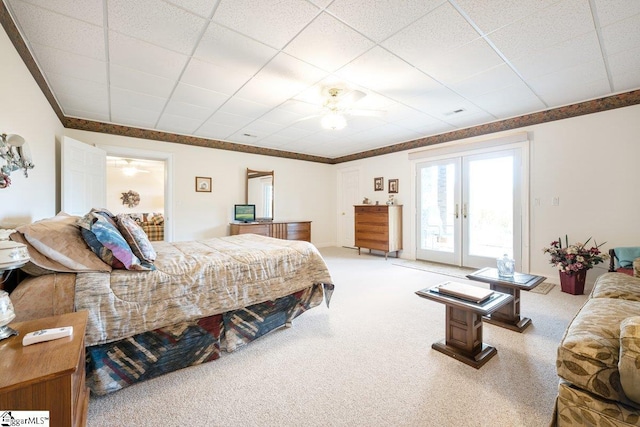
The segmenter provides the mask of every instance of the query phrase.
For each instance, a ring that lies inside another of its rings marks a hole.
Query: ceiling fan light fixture
[[[321,124],[324,129],[333,130],[340,130],[346,127],[347,123],[346,118],[342,114],[336,113],[330,113],[326,115],[321,119]]]

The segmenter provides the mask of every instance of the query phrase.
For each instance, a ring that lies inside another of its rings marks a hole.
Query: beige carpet
[[[323,306],[312,309],[294,321],[292,328],[278,330],[239,350],[213,362],[171,373],[103,397],[91,397],[87,426],[418,426],[547,426],[551,416],[558,383],[555,370],[556,348],[568,323],[587,297],[562,293],[556,285],[547,296],[525,291],[522,295],[522,315],[532,318],[533,324],[522,334],[491,325],[484,326],[484,341],[498,348],[498,354],[479,371],[431,349],[431,344],[444,337],[444,305],[417,297],[415,291],[450,279],[446,276],[410,268],[398,268],[389,260],[343,248],[322,249],[336,285],[330,310]]]

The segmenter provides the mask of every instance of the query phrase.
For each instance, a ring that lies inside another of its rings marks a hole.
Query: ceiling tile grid
[[[640,1],[598,0],[374,0],[280,0],[274,1],[228,0],[3,0],[63,114],[69,117],[168,132],[329,158],[335,158],[394,144],[611,95],[640,88]],[[323,130],[320,119],[331,111],[346,116],[347,127],[341,130]]]

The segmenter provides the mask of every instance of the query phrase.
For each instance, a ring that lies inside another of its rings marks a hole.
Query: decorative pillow
[[[640,316],[633,316],[622,321],[620,327],[620,351],[618,365],[621,385],[627,397],[637,403],[640,403]]]
[[[615,249],[615,254],[618,259],[618,263],[620,267],[625,268],[632,268],[633,262],[636,258],[640,258],[640,247],[620,247]]]
[[[111,267],[106,264],[91,251],[83,239],[79,228],[76,223],[79,217],[69,215],[65,213],[59,213],[56,217],[40,220],[28,225],[20,226],[17,230],[34,249],[49,259],[65,267],[70,271],[78,272],[97,271],[107,272],[111,271]],[[61,271],[58,267],[54,271]]]
[[[163,225],[164,223],[164,217],[162,213],[153,213],[148,216],[147,221],[150,225]]]
[[[141,262],[135,255],[123,237],[115,226],[101,213],[92,211],[79,220],[78,224],[81,228],[83,238],[92,250],[106,263],[117,269],[138,270],[155,270],[154,266],[145,262]]]
[[[126,214],[118,214],[116,217],[118,228],[124,238],[129,245],[134,254],[141,260],[152,264],[155,260],[157,255],[149,239],[144,231],[136,222],[136,221]]]

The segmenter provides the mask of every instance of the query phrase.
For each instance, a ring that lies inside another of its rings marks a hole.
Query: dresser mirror
[[[258,171],[247,168],[246,179],[246,203],[256,205],[256,220],[261,221],[272,221],[274,216],[274,171]]]

